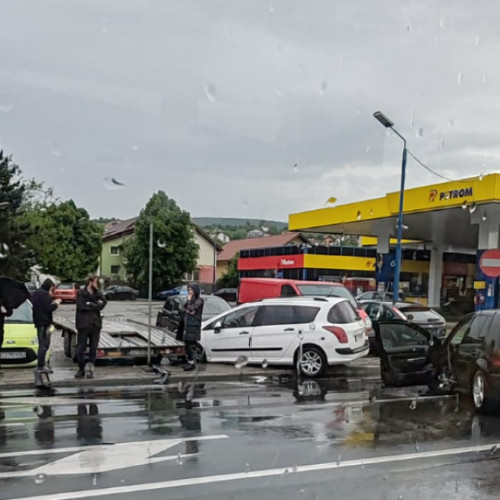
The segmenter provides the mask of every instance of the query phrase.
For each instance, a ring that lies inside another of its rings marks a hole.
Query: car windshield
[[[303,284],[305,285],[298,284],[297,286],[302,296],[315,296],[336,297],[348,299],[355,308],[359,308],[357,304],[350,292],[342,286],[329,285],[325,285]]]
[[[231,309],[231,306],[222,300],[216,300],[204,298],[204,302],[203,315],[206,316],[210,315],[211,316],[224,312]]]
[[[5,323],[24,323],[28,324],[33,322],[32,306],[29,302],[25,302],[17,308],[13,310],[13,314],[5,318]]]
[[[61,284],[56,287],[60,290],[70,290],[74,288],[75,287],[71,284]]]

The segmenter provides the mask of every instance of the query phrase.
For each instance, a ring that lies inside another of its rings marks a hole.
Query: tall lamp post
[[[402,244],[403,215],[404,195],[406,169],[407,155],[407,141],[394,127],[394,123],[385,115],[380,111],[378,111],[373,114],[374,118],[386,128],[390,128],[395,134],[403,140],[404,148],[403,146],[401,173],[400,193],[398,218],[397,227],[397,240],[393,287],[393,298],[394,302],[398,301],[399,297],[400,270],[401,268]]]

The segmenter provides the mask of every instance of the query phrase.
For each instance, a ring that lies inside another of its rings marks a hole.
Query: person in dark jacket
[[[55,288],[54,282],[50,279],[46,279],[42,284],[40,288],[33,293],[31,300],[33,307],[33,318],[34,324],[37,330],[38,342],[38,359],[37,370],[41,373],[52,373],[52,369],[46,365],[46,355],[50,347],[50,330],[53,320],[53,312],[61,303],[61,299],[52,300],[53,293]]]
[[[78,292],[76,306],[76,327],[78,332],[77,351],[77,357],[79,368],[78,372],[75,374],[75,378],[93,378],[94,369],[100,335],[100,331],[102,326],[101,311],[106,306],[107,302],[105,298],[99,289],[99,280],[97,276],[92,276],[88,279],[86,287]],[[85,352],[87,348],[87,343],[89,346],[89,353],[88,362],[85,364]]]
[[[4,338],[4,329],[5,317],[11,316],[13,311],[5,305],[3,297],[0,294],[0,348],[1,350]],[[0,369],[0,375],[3,375],[3,373]]]
[[[200,340],[201,336],[201,327],[204,302],[200,295],[200,286],[196,283],[191,283],[188,287],[188,298],[184,306],[183,313],[184,332],[183,337],[186,351],[187,363],[184,367],[184,370],[189,371],[195,369],[195,362],[193,348]]]

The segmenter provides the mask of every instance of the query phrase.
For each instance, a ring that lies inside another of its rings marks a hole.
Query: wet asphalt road
[[[147,388],[133,387],[74,390],[61,388],[54,396],[22,391],[0,393],[0,463],[0,498],[70,499],[75,498],[168,499],[322,499],[491,499],[499,497],[498,465],[500,442],[500,417],[476,416],[467,401],[453,397],[417,398],[418,390],[382,390],[378,385],[354,380],[336,380],[301,383],[275,379],[255,382],[213,382],[192,387]]]

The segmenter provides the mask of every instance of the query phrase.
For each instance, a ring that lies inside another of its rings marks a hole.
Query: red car
[[[77,296],[79,289],[79,285],[75,283],[61,283],[55,288],[53,299],[60,299],[64,302],[76,302]]]

